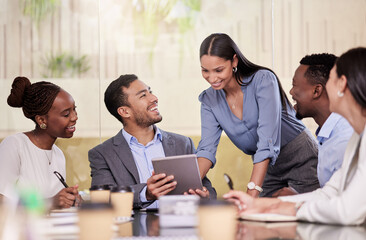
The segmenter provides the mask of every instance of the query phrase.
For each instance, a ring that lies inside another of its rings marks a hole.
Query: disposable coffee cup
[[[118,229],[119,237],[132,237],[133,235],[133,222],[131,221],[127,222],[125,222],[121,224],[118,225],[119,228]]]
[[[127,186],[116,186],[111,189],[111,194],[110,198],[111,200],[111,204],[113,205],[115,213],[115,217],[117,217],[121,219],[126,218],[130,218],[132,213],[133,204],[133,200],[134,196],[131,187]]]
[[[224,239],[231,240],[235,239],[237,223],[236,222],[236,208],[231,204],[225,201],[214,201],[201,201],[198,210],[199,225],[198,226],[199,233],[202,239],[203,240],[219,240]],[[211,227],[213,226],[220,226],[218,227]]]
[[[109,203],[110,201],[110,185],[94,185],[89,189],[90,191],[90,198],[91,202],[98,203],[96,202]]]
[[[111,239],[113,235],[112,227],[114,222],[114,214],[112,205],[108,203],[100,203],[84,202],[81,206],[78,212],[79,222],[78,221],[79,229],[79,240],[90,240]]]

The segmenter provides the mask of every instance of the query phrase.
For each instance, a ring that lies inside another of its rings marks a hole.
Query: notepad
[[[71,208],[56,209],[52,209],[50,212],[51,214],[54,213],[77,213],[78,209],[77,207],[69,207]]]
[[[295,216],[291,216],[279,214],[262,213],[250,214],[246,214],[244,213],[240,215],[240,219],[243,220],[253,221],[266,222],[290,222],[297,221],[297,219]]]

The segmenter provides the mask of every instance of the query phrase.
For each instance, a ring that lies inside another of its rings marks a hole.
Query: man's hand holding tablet
[[[152,175],[147,181],[146,199],[150,201],[158,199],[159,196],[165,195],[167,194],[176,188],[177,182],[172,180],[174,180],[174,176],[172,175],[166,176],[166,174],[164,173],[157,174],[153,171]]]
[[[201,197],[209,197],[209,192],[206,188],[202,186],[202,181],[199,173],[196,155],[192,154],[187,155],[182,155],[169,157],[159,158],[152,159],[152,163],[156,174],[151,177],[156,176],[155,180],[156,184],[155,186],[160,186],[161,192],[170,195],[176,195],[187,194],[198,195]],[[174,187],[170,184],[175,183]],[[162,188],[165,183],[166,187]],[[162,181],[159,183],[156,181]]]

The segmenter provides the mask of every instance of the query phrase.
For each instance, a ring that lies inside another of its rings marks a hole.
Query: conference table
[[[236,233],[235,240],[274,239],[304,239],[302,240],[346,239],[355,240],[362,239],[366,240],[366,226],[349,226],[329,225],[300,222],[279,222],[275,223],[265,222],[243,221],[239,220],[236,223]],[[194,240],[203,239],[199,236],[198,227],[164,227],[160,227],[159,220],[160,216],[158,212],[152,211],[135,211],[131,220],[116,225],[115,234],[112,240],[141,239],[151,239]],[[77,233],[73,233],[67,234],[67,231],[62,234],[58,231],[57,233],[47,232],[44,239],[56,240],[67,239],[78,239]],[[212,228],[220,228],[220,226],[212,226]]]

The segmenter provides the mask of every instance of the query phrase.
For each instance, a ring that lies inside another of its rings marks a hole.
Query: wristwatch
[[[263,190],[260,186],[256,185],[254,182],[250,182],[247,184],[247,188],[250,190],[253,190],[254,189],[260,192],[264,191]]]

